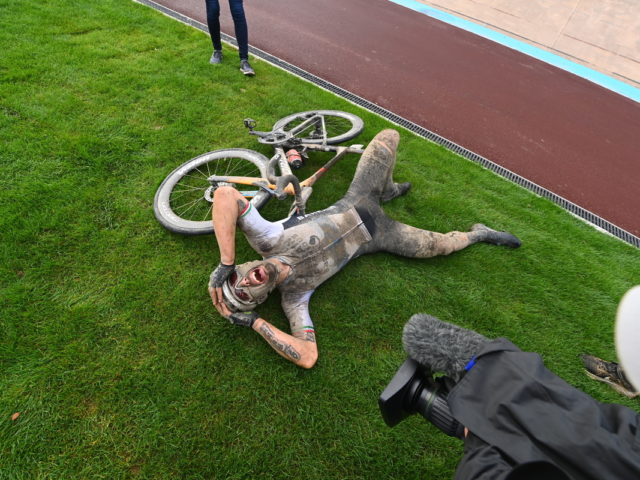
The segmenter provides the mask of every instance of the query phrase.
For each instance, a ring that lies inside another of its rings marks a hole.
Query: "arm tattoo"
[[[279,341],[275,336],[274,332],[265,324],[260,327],[260,331],[269,344],[276,350],[282,352],[286,356],[292,359],[296,360],[300,360],[300,354],[290,345],[286,343]]]

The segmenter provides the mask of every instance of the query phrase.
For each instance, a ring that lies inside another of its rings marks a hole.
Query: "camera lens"
[[[418,395],[415,401],[415,410],[446,434],[453,437],[464,438],[464,428],[452,415],[445,394],[441,393],[441,389],[439,385],[434,382],[433,384],[424,383],[418,391]]]
[[[434,381],[431,377],[427,377],[420,371],[420,365],[409,357],[398,370],[379,398],[379,405],[383,418],[388,425],[393,427],[409,415],[416,413],[420,414],[449,436],[464,438],[464,427],[452,416],[445,394],[441,392],[441,382]]]

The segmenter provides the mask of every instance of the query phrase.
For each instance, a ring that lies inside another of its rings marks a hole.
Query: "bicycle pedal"
[[[256,127],[257,123],[256,121],[250,118],[245,118],[243,121],[245,127],[249,129],[251,132]]]

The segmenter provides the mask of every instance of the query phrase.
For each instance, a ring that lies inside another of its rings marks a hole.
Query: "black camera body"
[[[447,389],[443,378],[435,379],[429,375],[425,375],[419,363],[409,357],[401,366],[380,396],[378,401],[382,416],[386,424],[393,427],[412,414],[419,413],[447,435],[461,439],[464,439],[464,427],[452,415],[447,400]]]

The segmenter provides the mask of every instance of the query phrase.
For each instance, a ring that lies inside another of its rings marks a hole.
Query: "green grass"
[[[582,351],[614,359],[613,321],[618,298],[640,278],[638,250],[592,229],[559,208],[430,143],[403,131],[395,178],[414,182],[412,192],[385,207],[392,217],[430,230],[466,229],[476,221],[514,232],[524,243],[517,251],[480,244],[446,258],[417,261],[382,254],[360,258],[318,290],[311,302],[321,354],[317,367],[306,372],[281,359],[254,332],[231,326],[213,311],[206,289],[208,275],[219,260],[213,237],[186,238],[163,230],[152,215],[152,199],[158,184],[175,166],[202,152],[230,146],[270,152],[247,135],[241,119],[252,116],[264,129],[288,113],[315,108],[350,110],[364,118],[366,129],[357,141],[366,143],[389,123],[256,59],[256,78],[241,77],[231,50],[220,68],[209,66],[210,38],[129,0],[65,0],[38,2],[0,0],[0,417],[0,479],[143,478],[300,478],[309,479],[450,478],[462,453],[462,445],[415,416],[392,430],[384,425],[377,408],[377,397],[404,358],[400,341],[402,326],[412,313],[427,312],[490,336],[506,336],[526,350],[540,351],[551,370],[602,401],[639,406],[583,376],[578,356]],[[315,189],[309,210],[326,207],[344,193],[354,171],[355,158],[341,162]],[[277,298],[271,298],[261,310],[262,315],[287,329]],[[289,206],[274,201],[263,210],[268,219],[282,216]],[[238,236],[238,260],[256,258],[244,240]]]

